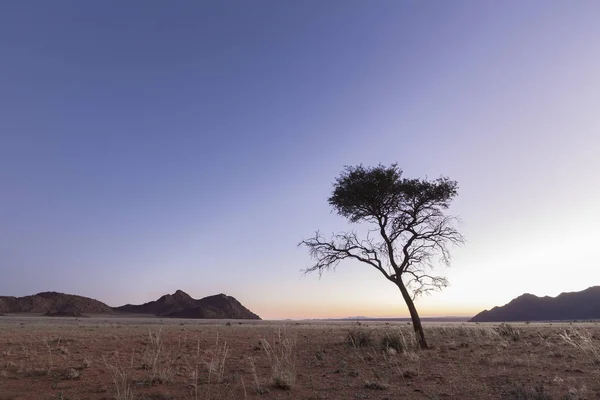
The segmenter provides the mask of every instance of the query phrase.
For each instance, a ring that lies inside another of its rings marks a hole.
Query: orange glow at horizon
[[[352,305],[331,307],[312,307],[307,305],[295,307],[286,306],[278,307],[267,307],[263,308],[263,313],[258,314],[264,319],[332,319],[357,317],[388,318],[408,318],[409,314],[408,309],[402,303],[397,306],[377,306],[373,305],[357,306]],[[434,307],[426,306],[420,307],[416,306],[420,316],[424,318],[431,317],[471,317],[484,310],[484,308],[478,307],[458,308],[460,307]]]

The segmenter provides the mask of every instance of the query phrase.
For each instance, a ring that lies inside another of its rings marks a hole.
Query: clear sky
[[[308,253],[295,245],[318,229],[328,233],[349,228],[326,204],[334,180],[346,165],[398,162],[408,178],[446,175],[459,182],[460,192],[451,212],[459,216],[467,244],[453,251],[453,266],[446,271],[452,287],[416,303],[423,315],[470,315],[523,294],[554,295],[600,284],[600,184],[600,3],[596,1],[325,1],[22,1],[0,1],[0,294],[21,296],[49,290],[85,295],[114,306],[148,301],[181,288],[195,298],[223,292],[233,296],[264,318],[285,318],[408,315],[399,291],[374,270],[351,263],[323,275],[302,276],[300,270],[310,265]]]

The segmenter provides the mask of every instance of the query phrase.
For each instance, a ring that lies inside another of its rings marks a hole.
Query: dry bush
[[[346,337],[346,342],[350,345],[354,347],[367,347],[373,345],[372,331],[368,329],[360,327],[355,327],[348,330],[348,334]]]
[[[365,381],[364,387],[365,389],[376,390],[387,390],[389,387],[389,385],[381,383],[377,381],[367,381],[366,383]]]
[[[514,341],[518,341],[520,338],[520,330],[507,323],[501,323],[501,324],[495,327],[494,328],[494,329],[498,334],[501,337],[513,340]]]
[[[73,380],[79,378],[81,374],[80,373],[77,369],[72,368],[68,368],[64,375],[65,379]]]
[[[399,353],[407,352],[413,350],[419,350],[418,342],[416,338],[414,330],[410,329],[406,330],[401,328],[394,330],[386,330],[381,338],[381,348],[389,353],[392,351]]]

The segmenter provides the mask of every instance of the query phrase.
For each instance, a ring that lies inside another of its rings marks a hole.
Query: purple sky
[[[468,315],[506,302],[524,292],[547,296],[599,284],[600,158],[600,4],[596,1],[479,2],[475,1],[281,1],[244,2],[152,1],[13,1],[0,4],[0,294],[20,296],[50,290],[91,296],[112,305],[145,302],[180,288],[196,298],[222,292],[232,295],[264,318],[408,315],[398,290],[375,271],[353,263],[341,265],[335,273],[302,277],[299,270],[311,264],[307,252],[296,244],[319,229],[328,234],[348,227],[326,204],[334,179],[346,165],[398,162],[409,177],[446,175],[460,182],[460,193],[451,212],[460,216],[467,245],[454,251],[453,267],[446,271],[453,286],[417,303],[424,315]]]

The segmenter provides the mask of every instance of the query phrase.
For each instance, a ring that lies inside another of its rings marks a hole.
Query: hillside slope
[[[594,286],[579,292],[562,293],[556,297],[540,297],[530,294],[524,294],[514,299],[505,305],[500,307],[495,307],[490,310],[485,310],[473,317],[469,322],[493,322],[516,321],[536,321],[559,320],[600,319],[600,286]]]
[[[125,313],[148,314],[166,317],[191,318],[224,319],[260,319],[260,317],[249,310],[233,297],[221,294],[205,297],[198,300],[194,299],[186,293],[178,289],[175,293],[164,295],[155,301],[148,302],[141,305],[132,305],[130,304],[114,308],[115,311]]]
[[[104,314],[113,312],[112,308],[105,304],[97,300],[82,296],[53,292],[44,292],[34,295],[21,297],[5,296],[0,296],[0,313],[38,313],[52,315],[79,316],[86,314]]]

